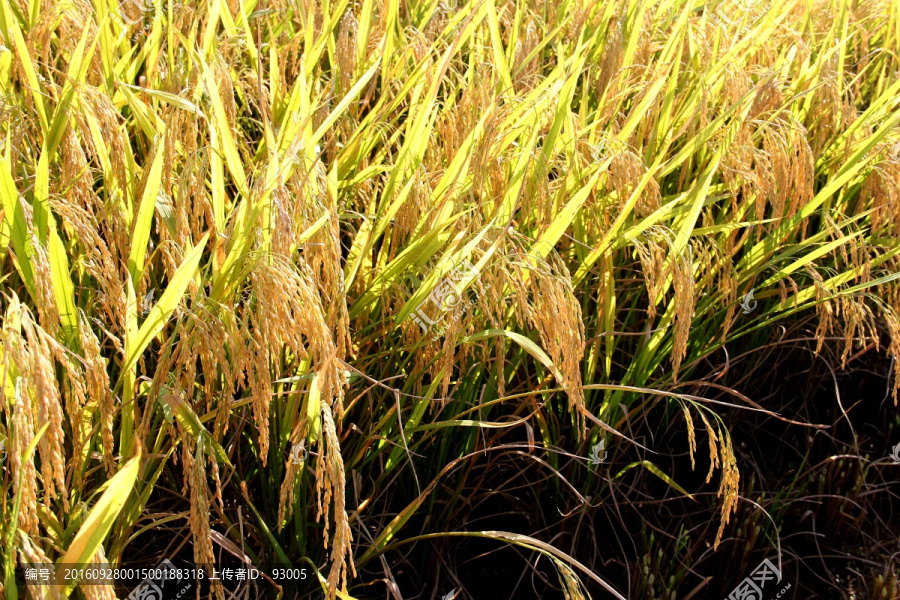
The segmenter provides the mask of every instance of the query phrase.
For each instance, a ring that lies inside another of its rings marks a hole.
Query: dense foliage
[[[466,586],[444,555],[415,556],[413,548],[447,548],[481,539],[512,545],[536,566],[560,576],[543,584],[575,598],[614,587],[627,597],[673,598],[687,572],[638,549],[598,548],[585,523],[622,517],[612,506],[676,498],[710,507],[709,539],[714,550],[752,534],[733,530],[746,482],[726,417],[738,408],[774,415],[754,385],[762,350],[790,326],[839,371],[867,347],[876,355],[900,359],[900,56],[900,6],[890,0],[685,1],[379,0],[209,0],[147,4],[101,0],[0,0],[0,197],[2,431],[10,459],[4,463],[3,542],[7,597],[15,597],[13,567],[43,561],[119,564],[168,557],[187,540],[189,559],[209,565],[224,551],[249,561],[313,565],[327,597],[383,597],[403,560],[404,594]],[[759,515],[754,537],[774,548],[777,532]],[[661,440],[680,440],[686,462],[676,467]],[[79,586],[85,598],[111,598],[111,586]],[[529,515],[507,529],[499,526],[506,511]],[[31,586],[47,598],[73,591]],[[896,594],[895,577],[872,593]],[[896,407],[897,375],[888,383]]]

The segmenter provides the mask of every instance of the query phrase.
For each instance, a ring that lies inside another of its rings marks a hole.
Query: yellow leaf
[[[134,487],[140,465],[140,452],[138,455],[128,461],[120,470],[105,486],[105,491],[91,510],[87,518],[80,528],[65,554],[58,560],[57,564],[86,564],[90,562],[105,539]],[[58,585],[58,589],[68,598],[76,584]]]
[[[155,211],[158,193],[160,188],[165,142],[165,133],[162,139],[158,140],[156,153],[149,171],[145,180],[145,185],[134,224],[132,236],[132,243],[128,261],[128,267],[134,287],[138,287],[143,271],[148,241],[150,236],[153,217]]]
[[[162,329],[170,316],[180,302],[184,293],[198,268],[201,256],[209,236],[208,232],[203,237],[200,242],[185,258],[183,262],[173,276],[168,286],[139,329],[134,338],[126,339],[126,360],[122,369],[123,373],[128,371],[136,365],[141,355],[151,341]]]

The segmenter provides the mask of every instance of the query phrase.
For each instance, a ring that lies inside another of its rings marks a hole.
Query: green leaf
[[[118,85],[123,86],[151,97],[186,111],[197,116],[204,116],[199,107],[187,100],[174,94],[157,90],[131,85],[119,82]]]
[[[202,438],[209,444],[212,449],[217,461],[230,467],[232,466],[228,458],[226,453],[222,447],[202,424],[198,416],[187,403],[173,395],[167,395],[159,399],[159,403],[164,407],[164,413],[167,407],[182,426],[191,436],[195,440]]]
[[[42,150],[37,166],[33,191],[33,219],[35,232],[39,243],[46,246],[48,242],[48,235],[50,220],[51,220],[49,202],[49,153],[46,146]]]
[[[54,111],[53,119],[45,142],[49,160],[53,159],[64,134],[70,118],[70,107],[76,94],[76,85],[84,82],[85,78],[99,38],[95,36],[87,56],[85,56],[85,47],[89,34],[94,26],[93,22],[89,20],[85,23],[81,38],[73,53],[69,63],[66,80],[57,105]]]
[[[643,460],[631,463],[622,469],[613,479],[617,479],[630,469],[640,465],[658,477],[673,488],[690,499],[694,500],[694,497],[650,461]]]
[[[19,57],[21,66],[27,83],[24,87],[28,89],[38,115],[42,133],[46,136],[49,131],[49,124],[43,99],[44,91],[39,82],[34,66],[34,62],[28,50],[28,45],[25,40],[15,14],[10,5],[8,0],[2,0],[1,7],[4,33],[12,36],[12,42]]]
[[[564,378],[548,355],[534,342],[530,339],[520,334],[508,330],[488,329],[462,339],[462,343],[470,343],[493,337],[506,337],[513,341],[523,348],[526,352],[536,359],[550,371],[561,385],[564,385]]]
[[[12,245],[15,255],[15,262],[32,299],[36,302],[34,275],[31,260],[30,236],[25,215],[12,174],[10,156],[10,130],[7,130],[6,151],[0,159],[0,198],[4,212],[4,218],[9,228]]]

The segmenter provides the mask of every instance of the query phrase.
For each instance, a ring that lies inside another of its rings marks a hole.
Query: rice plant
[[[519,553],[544,578],[545,597],[685,597],[689,571],[641,553],[660,542],[645,529],[641,549],[600,557],[579,532],[612,502],[636,506],[657,497],[709,504],[711,553],[730,551],[750,490],[730,426],[736,409],[775,416],[753,385],[774,341],[788,331],[847,371],[867,348],[894,366],[885,376],[896,415],[900,345],[900,5],[890,0],[654,0],[536,2],[532,0],[220,0],[139,2],[107,0],[0,0],[0,315],[3,462],[2,588],[7,597],[125,597],[116,586],[20,581],[21,569],[40,564],[122,567],[180,557],[193,564],[305,565],[312,575],[300,598],[436,597],[488,597],[442,556],[416,555],[420,548],[485,548],[488,573],[497,547]],[[895,547],[868,561],[886,569],[864,593],[900,594]],[[677,468],[661,460],[663,439],[681,439],[688,464]],[[501,506],[530,517],[527,531],[497,527]],[[673,527],[678,556],[689,554],[690,531]],[[840,480],[864,498],[865,470]],[[286,595],[281,587],[261,582],[260,598]],[[209,582],[209,596],[224,599],[227,585]],[[847,598],[856,587],[834,583]]]

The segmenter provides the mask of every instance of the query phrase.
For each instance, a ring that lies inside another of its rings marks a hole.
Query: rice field
[[[0,0],[0,438],[3,442],[0,587],[7,598],[208,598],[675,599],[726,597],[767,558],[796,598],[900,599],[900,411],[900,4],[891,0],[556,0]],[[153,596],[139,571],[166,561],[178,568],[257,567],[265,576],[251,581],[190,579]],[[139,572],[112,585],[77,570],[88,567]]]

